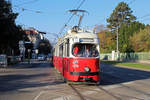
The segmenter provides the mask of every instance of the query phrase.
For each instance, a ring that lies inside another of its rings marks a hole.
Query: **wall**
[[[139,61],[137,60],[141,61],[143,60],[144,61],[150,61],[150,52],[142,52],[138,53],[120,53],[120,57],[118,59],[121,61]],[[100,59],[103,60],[112,60],[112,53],[109,53],[105,54],[100,54]],[[117,53],[115,53],[115,59],[113,60],[117,60]]]

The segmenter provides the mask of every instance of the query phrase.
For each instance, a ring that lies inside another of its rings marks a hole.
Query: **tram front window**
[[[96,47],[96,45],[92,44],[75,44],[73,47],[73,48],[72,52],[75,57],[98,57],[99,55],[98,51]]]

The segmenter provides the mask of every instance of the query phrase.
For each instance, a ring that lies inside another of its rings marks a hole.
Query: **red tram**
[[[54,46],[53,63],[57,70],[61,73],[64,78],[70,81],[83,82],[90,82],[99,83],[100,75],[99,77],[100,68],[99,61],[100,63],[99,56],[99,40],[97,36],[97,35],[92,32],[79,29],[78,27],[74,27],[73,29],[69,30],[66,34],[66,35],[59,39],[58,40],[57,44]]]

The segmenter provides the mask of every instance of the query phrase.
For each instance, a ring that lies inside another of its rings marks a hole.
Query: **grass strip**
[[[138,64],[130,62],[124,62],[110,61],[100,61],[103,63],[115,65],[121,66],[125,66],[135,68],[148,69],[150,70],[150,65]]]

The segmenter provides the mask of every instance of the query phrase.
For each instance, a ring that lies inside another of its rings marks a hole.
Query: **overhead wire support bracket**
[[[65,24],[61,29],[59,33],[60,34],[61,34],[67,25],[73,17],[75,14],[73,13],[70,17],[68,21],[67,20],[67,24],[66,22]],[[76,9],[77,10],[82,6],[85,1],[86,0],[83,0],[80,4]]]

